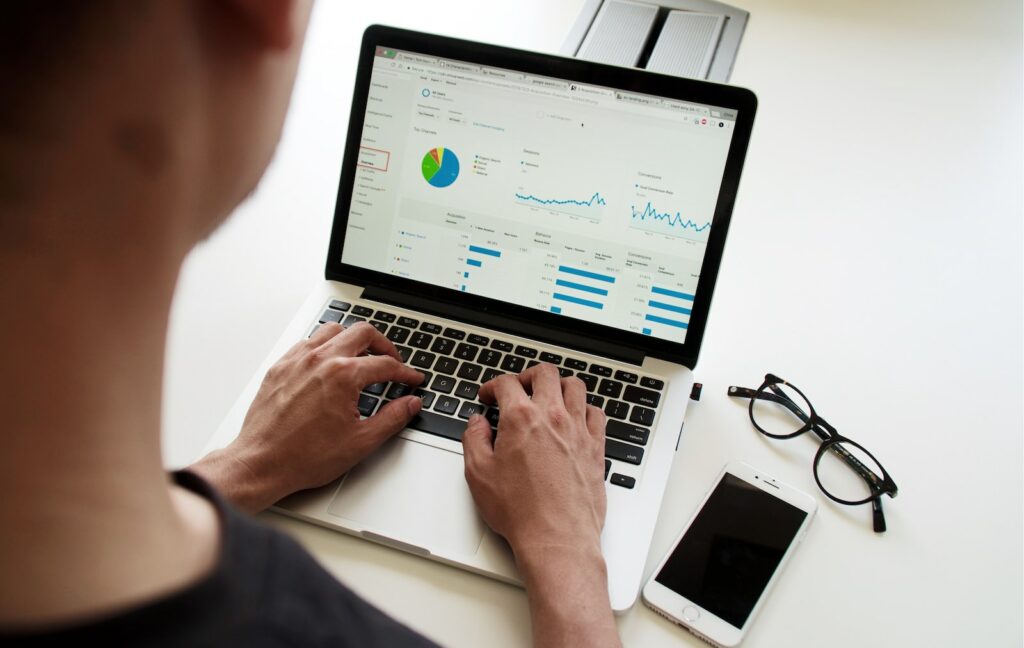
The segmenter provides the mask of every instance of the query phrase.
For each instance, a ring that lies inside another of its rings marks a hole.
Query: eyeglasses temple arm
[[[882,533],[886,531],[886,523],[880,498],[872,499],[873,526],[875,533]]]

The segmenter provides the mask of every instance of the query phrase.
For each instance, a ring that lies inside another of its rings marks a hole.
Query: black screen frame
[[[325,278],[370,288],[375,287],[481,313],[491,325],[497,318],[514,331],[516,322],[529,322],[571,336],[584,337],[694,368],[698,359],[757,106],[756,96],[748,89],[618,67],[377,25],[366,28],[362,41],[325,272]],[[720,190],[684,342],[680,343],[628,331],[358,267],[341,261],[369,92],[369,87],[377,46],[578,82],[737,110],[737,114]]]

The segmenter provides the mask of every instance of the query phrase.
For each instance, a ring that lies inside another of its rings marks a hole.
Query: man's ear
[[[298,34],[296,26],[298,0],[219,0],[229,12],[239,17],[244,27],[250,30],[252,35],[261,45],[273,49],[287,49],[292,46]]]

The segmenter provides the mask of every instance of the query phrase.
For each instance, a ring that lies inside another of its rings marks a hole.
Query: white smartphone
[[[643,591],[643,599],[649,607],[713,644],[732,648],[741,642],[774,583],[805,533],[816,509],[816,501],[810,496],[780,482],[745,463],[729,463],[665,558],[660,562]]]

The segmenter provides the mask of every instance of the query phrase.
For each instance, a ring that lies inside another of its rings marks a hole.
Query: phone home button
[[[700,611],[696,607],[692,606],[685,606],[682,611],[682,616],[685,621],[689,622],[693,622],[700,618]]]

